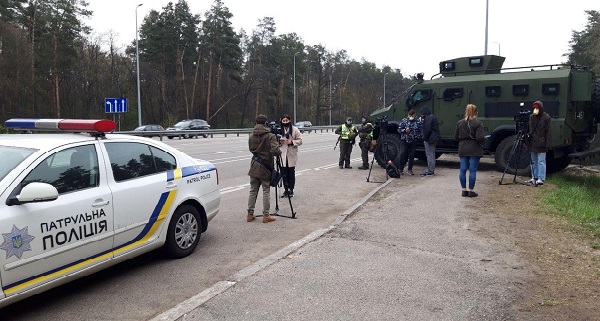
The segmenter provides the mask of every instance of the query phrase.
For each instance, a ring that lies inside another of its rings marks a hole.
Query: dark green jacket
[[[538,116],[530,115],[529,122],[529,128],[530,140],[529,147],[531,152],[535,152],[539,153],[548,151],[550,147],[552,137],[551,134],[551,118],[549,114],[545,112],[541,112]]]
[[[483,156],[483,145],[485,140],[483,124],[476,118],[467,121],[463,118],[457,122],[455,130],[455,139],[459,141],[458,156]]]

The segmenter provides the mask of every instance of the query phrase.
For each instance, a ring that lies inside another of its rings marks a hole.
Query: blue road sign
[[[126,113],[128,110],[128,102],[127,98],[105,98],[105,113]]]

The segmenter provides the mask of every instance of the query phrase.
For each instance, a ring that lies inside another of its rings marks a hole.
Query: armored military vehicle
[[[530,174],[529,153],[526,144],[514,143],[518,139],[517,120],[529,112],[534,101],[539,100],[544,103],[545,110],[552,118],[552,140],[551,149],[547,155],[548,171],[557,171],[565,168],[574,157],[598,156],[598,149],[590,150],[590,144],[595,137],[600,119],[600,79],[596,79],[588,67],[561,65],[549,65],[507,68],[502,68],[505,57],[492,55],[459,58],[440,62],[440,72],[427,81],[419,74],[416,82],[401,96],[395,97],[390,105],[372,113],[372,119],[388,119],[381,123],[375,134],[385,130],[386,144],[378,144],[375,157],[379,165],[385,166],[384,149],[387,153],[387,158],[399,164],[400,138],[396,128],[409,109],[414,109],[418,114],[421,107],[428,107],[439,120],[442,139],[436,146],[437,158],[443,153],[457,153],[459,143],[454,138],[455,125],[463,116],[466,104],[473,103],[478,107],[478,118],[484,123],[486,135],[485,152],[493,155],[499,171],[516,172],[526,175]],[[424,150],[422,146],[417,151],[417,157],[424,159]],[[516,154],[514,146],[522,147],[521,152]]]

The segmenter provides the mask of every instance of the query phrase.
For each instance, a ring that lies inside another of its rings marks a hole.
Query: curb
[[[166,311],[149,320],[151,321],[175,321],[179,320],[214,297],[224,292],[237,283],[253,275],[263,269],[294,252],[303,246],[317,239],[323,235],[339,226],[344,220],[365,203],[376,193],[395,179],[390,177],[387,181],[379,185],[364,197],[341,214],[329,227],[317,230],[299,240],[294,242],[280,250],[248,266],[224,281],[220,281],[198,294],[180,303],[174,307]]]

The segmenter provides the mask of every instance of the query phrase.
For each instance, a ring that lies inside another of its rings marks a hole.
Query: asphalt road
[[[27,299],[0,310],[0,320],[147,320],[223,280],[255,262],[279,250],[316,230],[331,225],[344,210],[370,192],[376,185],[365,181],[368,171],[358,170],[360,153],[358,146],[354,148],[352,155],[354,169],[338,169],[339,151],[333,149],[337,136],[332,133],[305,133],[303,137],[304,143],[300,148],[295,194],[292,203],[297,219],[278,217],[276,222],[264,224],[257,220],[251,223],[245,222],[249,180],[247,174],[251,155],[247,150],[247,137],[216,137],[211,139],[165,140],[164,142],[197,158],[209,160],[217,166],[222,198],[220,212],[210,224],[207,232],[202,235],[198,248],[191,256],[178,260],[163,259],[157,251],[125,262],[100,272]],[[370,181],[385,181],[385,172],[375,164]],[[290,206],[286,199],[279,198],[280,215],[291,215]],[[259,197],[257,204],[257,213],[261,209],[262,204]],[[272,196],[272,209],[276,203]]]

